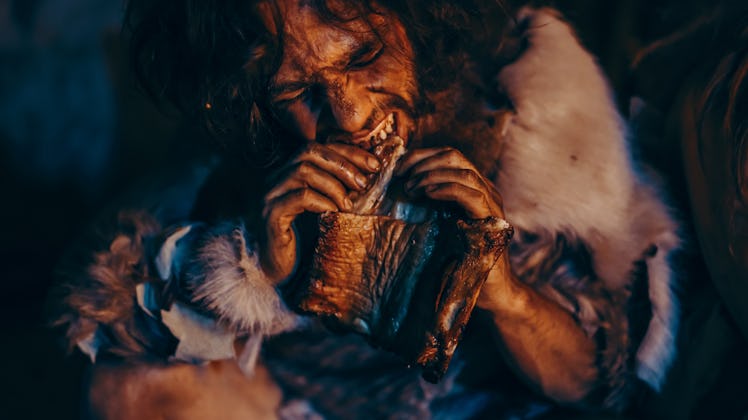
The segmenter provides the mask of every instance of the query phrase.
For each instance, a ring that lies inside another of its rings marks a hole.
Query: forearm
[[[592,337],[588,337],[583,329],[565,309],[518,280],[510,271],[508,257],[503,256],[497,263],[482,291],[478,304],[490,313],[498,344],[509,364],[517,374],[540,392],[559,402],[577,402],[583,399],[594,386],[599,374],[595,365],[596,347]]]

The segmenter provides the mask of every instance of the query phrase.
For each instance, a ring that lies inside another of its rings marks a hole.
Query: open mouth
[[[396,117],[394,113],[390,113],[373,129],[368,133],[353,139],[351,143],[368,150],[372,150],[386,141],[392,134],[396,134]]]
[[[381,161],[381,169],[370,177],[368,190],[360,194],[352,192],[351,199],[354,204],[352,211],[357,214],[373,214],[381,210],[380,205],[383,201],[389,185],[393,178],[398,162],[406,153],[405,142],[396,132],[396,119],[394,114],[390,114],[365,136],[358,137],[355,144],[366,149]]]

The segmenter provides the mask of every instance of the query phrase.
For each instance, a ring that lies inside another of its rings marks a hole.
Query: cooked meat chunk
[[[319,316],[338,329],[358,332],[368,337],[371,343],[399,354],[408,362],[423,366],[426,380],[436,381],[445,373],[463,330],[468,321],[482,286],[490,270],[509,242],[513,230],[505,221],[495,218],[468,221],[450,218],[415,224],[383,216],[368,216],[335,212],[320,215],[320,232],[308,281],[300,288],[299,309]]]

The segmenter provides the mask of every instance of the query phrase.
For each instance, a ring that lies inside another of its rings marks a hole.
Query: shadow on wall
[[[122,0],[13,0],[0,3],[0,60],[3,64],[0,73],[0,166],[10,202],[1,208],[3,220],[13,221],[4,231],[3,256],[9,260],[1,266],[15,275],[23,274],[24,282],[8,285],[18,294],[39,304],[49,281],[49,271],[59,252],[91,214],[132,179],[153,171],[171,143],[178,123],[157,112],[134,87],[119,40],[119,26],[122,16]],[[35,275],[28,275],[30,266]]]
[[[64,249],[102,206],[135,179],[154,172],[168,156],[178,156],[190,148],[188,143],[175,141],[178,122],[158,112],[134,87],[119,38],[119,27],[123,11],[122,0],[8,0],[0,2],[0,175],[4,182],[4,205],[0,207],[0,220],[4,220],[0,267],[3,289],[2,319],[4,335],[0,358],[4,363],[2,393],[3,418],[79,418],[79,390],[84,363],[82,357],[65,358],[59,342],[44,326],[42,310],[54,267]],[[44,404],[38,401],[44,395]]]

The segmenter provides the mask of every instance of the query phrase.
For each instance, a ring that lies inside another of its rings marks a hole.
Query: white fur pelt
[[[678,308],[673,289],[674,277],[669,267],[668,257],[679,247],[678,229],[662,199],[662,195],[633,163],[627,140],[627,129],[615,107],[609,87],[593,57],[580,46],[571,28],[550,9],[534,11],[524,9],[518,19],[528,19],[527,48],[519,58],[501,71],[497,79],[514,105],[515,113],[506,127],[500,170],[495,181],[504,198],[507,219],[521,231],[571,232],[590,247],[595,272],[610,291],[619,291],[629,286],[633,264],[654,244],[656,252],[646,260],[653,317],[637,354],[637,375],[658,390],[674,355],[674,339],[678,321]]]
[[[190,301],[200,302],[202,306],[237,330],[256,335],[274,335],[294,327],[298,319],[285,305],[275,287],[261,269],[258,254],[252,250],[258,247],[251,243],[251,238],[241,223],[227,224],[213,228],[199,240],[200,244],[195,247],[194,255],[187,259],[182,275],[184,284],[191,293]]]

